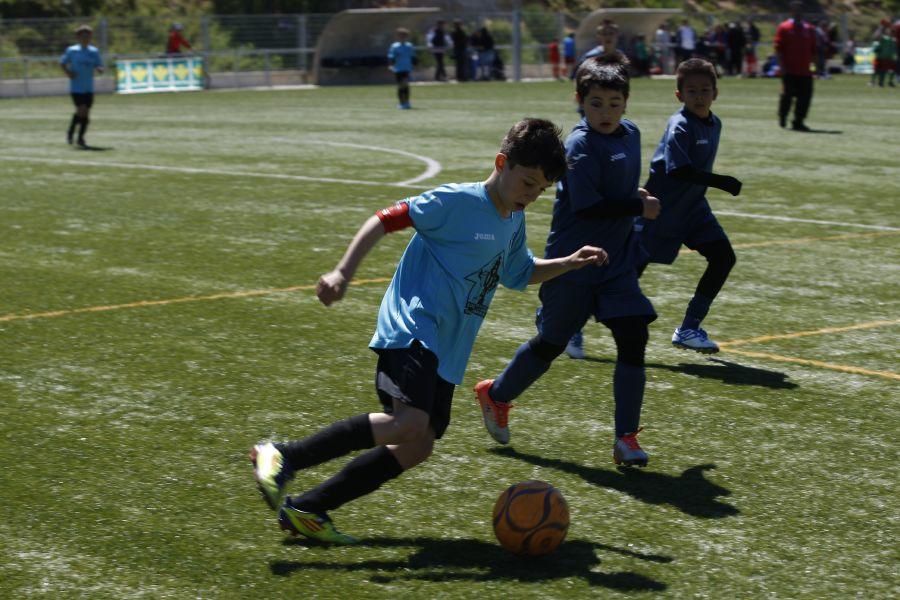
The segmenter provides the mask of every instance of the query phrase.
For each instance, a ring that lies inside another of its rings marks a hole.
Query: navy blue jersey
[[[677,169],[689,165],[698,171],[712,172],[720,137],[722,125],[720,119],[712,114],[706,119],[702,119],[683,107],[670,117],[660,142],[651,161],[649,178],[646,185],[647,190],[661,201],[661,213],[652,225],[653,235],[663,237],[680,238],[699,219],[705,219],[710,210],[705,194],[708,187],[669,177],[668,174]]]
[[[592,218],[577,214],[585,209],[620,204],[634,204],[641,174],[641,154],[640,133],[636,125],[628,120],[622,120],[620,128],[613,134],[602,134],[592,130],[584,118],[573,129],[564,143],[570,167],[566,176],[558,183],[551,227],[545,251],[546,258],[556,258],[570,255],[586,244],[604,248],[609,253],[609,263],[602,266],[591,265],[562,275],[560,279],[582,284],[598,284],[609,280],[634,267],[636,245],[633,233],[635,216],[626,216],[603,218]]]

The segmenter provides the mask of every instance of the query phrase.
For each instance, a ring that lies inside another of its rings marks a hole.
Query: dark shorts
[[[438,358],[430,351],[416,340],[409,348],[393,349],[375,349],[378,359],[376,370],[376,390],[386,414],[392,414],[394,400],[428,413],[430,417],[430,424],[437,439],[441,438],[449,425],[452,401],[455,385],[438,376]]]
[[[94,97],[93,93],[70,93],[73,103],[76,107],[81,106],[87,106],[88,108],[92,107]]]
[[[647,262],[663,264],[672,264],[677,257],[682,244],[693,250],[706,243],[729,239],[714,215],[710,212],[696,225],[687,231],[683,236],[675,237],[662,237],[653,235],[653,225],[645,226],[641,239],[641,243],[648,255]]]
[[[398,85],[401,85],[409,82],[410,78],[410,72],[395,72],[395,78]]]
[[[642,292],[635,272],[631,271],[600,285],[579,285],[557,280],[548,281],[541,285],[540,292],[541,305],[539,329],[543,338],[550,343],[564,346],[574,333],[582,329],[587,320],[592,317],[599,322],[621,317],[645,317],[648,323],[654,321],[657,316],[651,302]]]

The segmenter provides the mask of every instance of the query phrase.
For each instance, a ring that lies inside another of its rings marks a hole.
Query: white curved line
[[[328,145],[357,148],[396,154],[409,157],[424,162],[427,166],[426,170],[418,176],[411,179],[391,184],[389,185],[408,186],[433,177],[442,171],[442,164],[431,158],[400,150],[388,148],[357,144],[336,142],[320,142]]]

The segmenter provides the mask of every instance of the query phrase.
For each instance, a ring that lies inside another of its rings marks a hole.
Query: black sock
[[[68,137],[70,138],[74,135],[74,131],[77,124],[80,123],[80,118],[77,114],[73,114],[71,122],[68,131]]]
[[[84,116],[81,120],[79,132],[78,137],[79,140],[83,140],[85,132],[88,126],[89,122],[89,118]]]
[[[390,480],[399,476],[404,471],[391,451],[385,446],[379,446],[357,457],[350,462],[338,473],[318,486],[298,497],[287,499],[290,505],[302,511],[319,513],[336,509],[346,503],[374,491]]]
[[[362,414],[339,421],[302,440],[275,445],[285,458],[291,470],[297,470],[317,465],[356,450],[371,448],[374,446],[374,439],[368,414]]]

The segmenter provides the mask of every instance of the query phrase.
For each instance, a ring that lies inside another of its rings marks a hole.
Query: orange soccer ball
[[[559,490],[546,482],[532,480],[515,484],[504,491],[496,501],[493,511],[493,526],[496,537],[503,547],[514,554],[528,556],[539,556],[548,554],[556,550],[566,537],[569,524],[569,512],[567,503]]]

